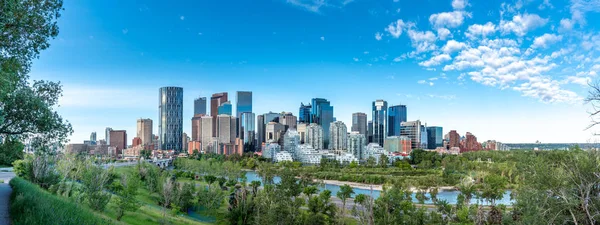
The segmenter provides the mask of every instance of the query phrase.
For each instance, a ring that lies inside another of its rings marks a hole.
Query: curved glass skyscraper
[[[183,116],[183,88],[179,87],[163,87],[159,89],[159,124],[158,129],[159,133],[160,147],[161,150],[174,150],[178,152],[182,152]]]
[[[388,107],[387,102],[383,100],[375,100],[372,105],[372,124],[373,138],[372,142],[377,143],[381,146],[384,146],[384,141],[387,136],[388,126],[387,127],[388,113],[387,115]]]

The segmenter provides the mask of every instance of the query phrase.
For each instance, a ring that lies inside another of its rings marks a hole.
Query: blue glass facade
[[[305,106],[302,102],[301,105],[299,109],[299,114],[298,122],[301,123],[310,123],[311,111],[311,106],[310,104],[306,105]]]
[[[252,92],[248,91],[239,91],[237,92],[236,103],[236,112],[237,118],[241,118],[241,114],[245,112],[252,112]]]
[[[372,142],[377,143],[381,146],[384,146],[384,142],[387,135],[387,117],[387,113],[388,109],[387,102],[383,100],[377,100],[372,103],[372,124],[373,128],[372,129],[373,135]]]
[[[390,106],[388,109],[388,131],[387,135],[390,136],[400,136],[401,124],[403,122],[407,122],[407,109],[405,105],[398,105],[394,106]]]
[[[223,114],[232,116],[232,106],[230,102],[225,102],[221,104],[222,105],[218,107],[218,115],[223,115]]]
[[[207,115],[206,108],[206,97],[201,97],[194,100],[194,115],[203,114],[203,115]]]
[[[434,149],[438,147],[443,147],[443,128],[441,127],[427,127],[428,147],[426,148],[430,149]]]
[[[310,123],[315,123],[319,124],[323,128],[323,132],[324,148],[328,150],[329,142],[329,133],[330,123],[334,122],[333,111],[333,106],[331,106],[330,102],[325,99],[319,98],[313,98],[311,102],[311,106]]]
[[[240,121],[240,139],[242,139],[245,145],[246,144],[254,144],[255,134],[255,114],[250,112],[245,112],[241,114]]]
[[[158,127],[160,144],[160,150],[174,150],[181,153],[183,146],[182,139],[183,133],[183,88],[179,87],[164,87],[159,89],[159,123]]]
[[[420,128],[420,133],[421,137],[420,142],[420,148],[423,149],[427,149],[428,147],[428,133],[426,127],[427,126],[421,125]]]

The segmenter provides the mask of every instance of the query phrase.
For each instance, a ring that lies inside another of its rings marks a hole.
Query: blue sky
[[[136,119],[141,118],[157,119],[158,113],[158,89],[163,86],[180,86],[184,88],[184,132],[190,134],[194,98],[227,91],[233,103],[236,90],[254,91],[254,113],[289,111],[297,114],[300,103],[318,97],[329,99],[334,107],[334,116],[350,126],[352,112],[364,112],[370,115],[372,101],[383,98],[390,105],[407,104],[409,121],[419,119],[431,126],[444,126],[444,132],[455,129],[462,134],[470,130],[482,141],[492,139],[504,142],[596,142],[591,130],[584,130],[590,122],[587,112],[592,108],[582,102],[588,91],[586,83],[595,80],[600,70],[600,35],[598,31],[600,18],[600,0],[576,0],[566,1],[544,0],[492,1],[440,0],[420,1],[394,0],[377,1],[361,0],[309,0],[197,1],[116,1],[66,0],[59,24],[60,34],[33,64],[31,79],[59,80],[64,84],[64,94],[58,109],[73,125],[75,132],[71,138],[71,142],[82,142],[95,130],[102,139],[105,127],[127,130],[129,141],[135,136]]]

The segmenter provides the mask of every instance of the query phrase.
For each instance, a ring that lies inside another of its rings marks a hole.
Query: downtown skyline
[[[507,143],[526,142],[594,142],[592,130],[584,130],[589,123],[587,111],[591,109],[581,101],[588,93],[584,83],[594,78],[598,55],[597,14],[576,1],[514,1],[468,2],[461,6],[449,1],[424,2],[422,7],[403,1],[330,1],[325,5],[312,5],[312,1],[257,1],[253,4],[241,2],[185,2],[169,6],[153,1],[142,4],[124,3],[117,8],[113,3],[86,1],[65,2],[65,10],[59,24],[60,34],[33,64],[31,79],[60,80],[65,87],[58,111],[71,122],[75,131],[70,142],[81,142],[89,138],[90,132],[102,133],[107,126],[135,135],[137,118],[154,119],[153,130],[158,131],[156,92],[159,87],[174,86],[184,87],[183,108],[183,132],[190,134],[194,99],[228,91],[232,105],[236,102],[234,94],[237,90],[253,92],[253,112],[257,115],[269,112],[292,112],[297,116],[298,106],[314,98],[326,98],[335,108],[334,117],[348,125],[352,123],[352,113],[365,112],[371,121],[371,102],[377,99],[387,100],[388,105],[407,105],[408,121],[419,120],[429,125],[476,134],[480,141],[493,139]],[[502,39],[520,52],[512,54],[538,73],[532,74],[516,68],[515,77],[498,74],[495,78],[473,69],[457,70],[459,53],[483,46],[483,42],[467,31],[482,24],[480,37],[496,40]],[[451,54],[445,55],[444,46],[449,53],[449,43],[458,44]],[[419,57],[411,58],[409,53],[420,51]],[[450,30],[450,35],[443,36],[444,29]],[[542,65],[544,57],[552,58]],[[105,12],[109,8],[115,8],[114,12]],[[565,55],[553,58],[553,53]]]

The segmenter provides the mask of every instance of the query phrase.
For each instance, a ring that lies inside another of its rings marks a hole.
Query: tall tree
[[[121,181],[119,182],[115,191],[116,193],[116,197],[115,206],[117,214],[117,220],[120,221],[127,211],[134,212],[142,205],[137,201],[136,197],[138,193],[138,189],[140,185],[140,181],[135,175],[131,174],[125,174],[121,177]]]
[[[345,216],[346,204],[346,200],[351,197],[352,194],[354,194],[353,188],[346,184],[342,186],[340,186],[340,190],[336,193],[337,197],[341,199],[342,203],[341,216],[339,216],[343,219]]]

